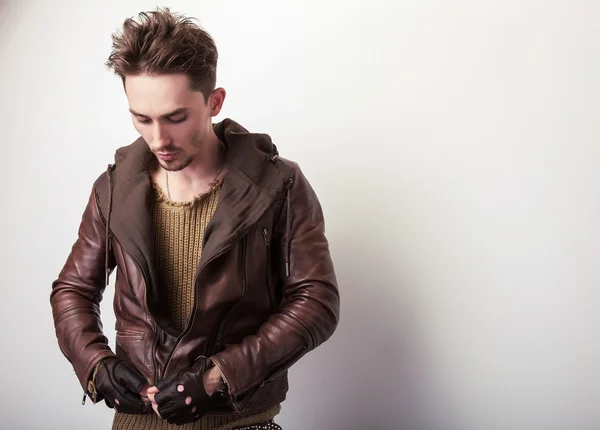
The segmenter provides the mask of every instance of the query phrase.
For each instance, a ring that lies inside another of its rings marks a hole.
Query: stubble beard
[[[193,162],[195,158],[193,155],[189,155],[186,159],[182,160],[164,161],[157,158],[162,168],[170,172],[177,172],[182,170],[189,166]],[[199,135],[195,135],[192,137],[193,147],[197,148],[201,146],[201,141]]]
[[[182,170],[189,166],[194,159],[193,155],[188,157],[188,158],[182,161],[178,160],[171,161],[167,161],[159,160],[161,167],[165,170],[171,172],[177,172]]]

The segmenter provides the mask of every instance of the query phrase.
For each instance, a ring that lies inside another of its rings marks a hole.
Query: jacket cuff
[[[100,365],[101,361],[94,366],[94,369],[91,377],[89,381],[88,382],[88,386],[87,393],[92,401],[93,403],[97,403],[102,400],[101,396],[99,394],[96,389],[96,378]]]
[[[98,366],[103,359],[110,357],[116,357],[112,351],[103,351],[96,355],[93,360],[90,361],[86,369],[79,377],[81,386],[86,393],[89,393],[90,388],[93,388],[95,391],[95,378],[98,368]],[[94,387],[90,387],[90,383],[91,381]],[[98,402],[103,399],[98,398]],[[91,396],[89,397],[93,400]]]
[[[225,390],[224,394],[231,405],[237,412],[241,412],[259,388],[263,385],[259,384],[246,392],[241,393],[233,377],[233,373],[227,365],[218,354],[208,359],[212,364],[219,369],[222,378],[225,385]]]

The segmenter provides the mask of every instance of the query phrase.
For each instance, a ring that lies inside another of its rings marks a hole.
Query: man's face
[[[163,168],[170,171],[178,171],[188,166],[201,152],[212,132],[212,117],[219,113],[223,100],[223,94],[218,89],[206,100],[201,92],[191,90],[188,77],[181,74],[155,76],[141,75],[126,76],[125,89],[134,126],[147,143]]]

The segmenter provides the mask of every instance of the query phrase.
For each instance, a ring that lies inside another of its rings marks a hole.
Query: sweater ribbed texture
[[[208,223],[215,212],[220,195],[221,183],[219,183],[208,192],[188,202],[174,202],[167,199],[158,186],[154,184],[154,197],[152,209],[152,222],[154,237],[154,258],[160,280],[165,289],[163,293],[172,320],[179,330],[185,329],[189,317],[193,309],[194,301],[194,281],[196,270],[200,261],[204,232]],[[259,413],[233,413],[229,415],[207,415],[196,422],[180,426],[171,425],[157,416],[154,412],[142,415],[115,413],[112,430],[223,430],[265,422],[275,417],[280,411],[280,404]]]
[[[239,427],[250,426],[254,424],[265,423],[277,415],[280,411],[280,404],[259,413],[255,413],[251,415],[246,414],[228,415],[208,415],[195,422],[178,426],[170,424],[166,421],[158,417],[155,413],[140,415],[115,413],[112,430],[219,430],[228,430]]]

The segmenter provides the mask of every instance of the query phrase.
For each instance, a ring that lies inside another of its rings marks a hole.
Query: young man
[[[210,36],[190,20],[161,9],[140,15],[140,21],[125,20],[122,33],[113,36],[113,49],[107,64],[122,78],[132,118],[140,139],[116,151],[115,161],[95,182],[73,247],[50,295],[58,344],[73,367],[86,394],[95,403],[102,401],[115,410],[113,429],[279,429],[274,420],[288,391],[287,370],[304,355],[328,339],[339,324],[339,294],[324,228],[324,220],[318,198],[296,163],[281,158],[268,135],[251,133],[230,119],[213,125],[212,118],[220,113],[226,92],[216,86],[217,50]],[[114,302],[117,337],[114,351],[110,350],[99,315],[99,304],[114,267],[116,271]]]

